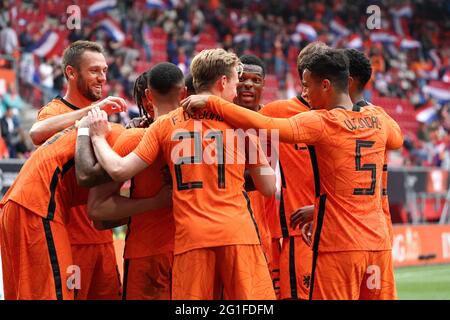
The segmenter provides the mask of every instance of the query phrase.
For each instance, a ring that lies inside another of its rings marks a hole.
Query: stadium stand
[[[123,96],[129,103],[130,118],[138,113],[131,100],[132,85],[138,74],[159,62],[170,61],[178,65],[187,73],[193,56],[204,48],[222,47],[238,54],[253,53],[261,57],[267,65],[268,69],[262,103],[293,96],[300,90],[296,66],[296,58],[301,48],[311,41],[322,41],[333,47],[355,48],[363,51],[371,58],[373,75],[366,92],[366,99],[385,108],[399,123],[405,135],[405,145],[400,153],[390,153],[389,166],[407,166],[439,167],[445,170],[450,169],[450,111],[449,22],[445,17],[450,11],[449,1],[438,0],[428,3],[421,1],[384,1],[379,4],[381,11],[381,29],[369,30],[366,25],[368,1],[303,1],[299,0],[267,1],[229,1],[165,0],[112,1],[82,0],[77,2],[80,13],[81,29],[69,29],[67,23],[73,12],[67,8],[74,3],[66,0],[32,1],[2,1],[0,20],[0,52],[4,57],[0,62],[0,92],[2,113],[10,102],[7,98],[10,82],[17,82],[19,96],[28,107],[14,109],[14,114],[22,123],[23,132],[27,131],[34,119],[36,110],[66,89],[60,63],[62,51],[68,43],[80,39],[88,39],[102,43],[107,52],[109,69],[105,95],[113,94]],[[0,140],[1,158],[8,158],[8,147]],[[34,148],[24,134],[28,149]],[[26,158],[27,152],[18,154]]]

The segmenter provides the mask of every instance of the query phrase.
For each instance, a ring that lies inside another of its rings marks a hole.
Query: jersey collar
[[[76,106],[72,104],[66,100],[62,97],[58,95],[55,99],[59,100],[65,104],[67,106],[73,110],[78,110],[81,109]]]

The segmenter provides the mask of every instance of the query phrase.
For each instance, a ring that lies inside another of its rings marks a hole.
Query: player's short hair
[[[184,87],[184,77],[183,73],[179,67],[172,63],[168,62],[163,62],[157,64],[151,68],[148,72],[148,85],[154,90],[158,93],[162,95],[168,94],[171,90],[178,86],[183,85]]]
[[[251,54],[246,54],[239,57],[239,58],[242,64],[247,65],[253,65],[260,66],[262,69],[263,73],[263,77],[265,77],[266,71],[266,67],[264,63],[260,58],[255,55]]]
[[[176,86],[184,84],[184,77],[182,71],[174,64],[167,62],[157,64],[149,70],[141,74],[136,78],[133,89],[133,97],[138,108],[140,116],[146,116],[149,120],[149,116],[144,106],[143,100],[145,96],[145,90],[150,87],[163,95],[168,93]]]
[[[85,51],[91,51],[100,53],[104,54],[104,49],[100,44],[90,41],[80,40],[72,43],[64,50],[62,60],[62,66],[64,74],[67,80],[68,77],[66,73],[66,67],[69,65],[75,68],[75,69],[80,70],[81,57]]]
[[[307,62],[313,53],[320,52],[318,53],[323,52],[330,48],[324,43],[319,41],[315,41],[310,43],[301,50],[297,58],[297,68],[299,75],[300,79],[301,78]]]
[[[223,75],[231,78],[232,72],[232,68],[239,63],[239,58],[234,53],[228,52],[220,48],[218,49],[208,49],[202,51],[194,57],[190,66],[190,71],[193,77],[194,89],[198,92],[211,89],[214,83]]]
[[[309,57],[304,68],[309,70],[313,76],[317,78],[330,80],[333,86],[334,87],[341,91],[348,91],[349,64],[347,56],[340,50],[332,49],[331,48],[321,52],[315,52]]]
[[[344,54],[346,55],[349,61],[349,73],[351,77],[359,81],[359,88],[361,91],[370,79],[372,74],[372,69],[370,61],[364,53],[355,49],[343,49]]]

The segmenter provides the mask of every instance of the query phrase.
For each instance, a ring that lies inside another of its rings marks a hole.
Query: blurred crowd
[[[132,102],[132,86],[137,75],[155,63],[166,60],[177,64],[186,74],[195,53],[206,47],[221,46],[238,54],[253,53],[264,59],[269,74],[274,75],[276,98],[284,98],[299,91],[296,57],[301,48],[311,41],[322,41],[333,47],[349,47],[362,50],[371,58],[373,74],[365,96],[370,102],[375,97],[389,97],[405,99],[418,111],[425,109],[435,111],[418,122],[416,133],[406,132],[403,164],[450,167],[449,121],[450,81],[450,2],[445,0],[385,1],[372,1],[322,0],[316,1],[294,0],[208,0],[143,0],[108,1],[80,0],[77,4],[81,9],[81,29],[68,30],[66,23],[69,15],[67,8],[72,1],[15,1],[1,1],[0,32],[0,52],[14,57],[17,61],[20,97],[15,86],[6,87],[0,101],[2,117],[8,107],[17,118],[22,105],[28,103],[38,108],[56,95],[64,92],[64,77],[60,66],[62,50],[69,42],[86,39],[100,42],[106,49],[109,68],[105,95],[120,95],[130,102],[130,118],[138,113]],[[375,3],[380,9],[379,20],[375,21],[376,29],[369,29],[367,8]],[[57,38],[56,44],[46,51],[41,44],[51,37]],[[109,3],[109,7],[102,7],[102,3]]]

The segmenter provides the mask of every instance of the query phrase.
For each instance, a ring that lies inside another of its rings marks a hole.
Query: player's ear
[[[76,71],[74,67],[70,65],[67,65],[65,71],[67,76],[67,80],[72,80],[76,79]]]
[[[219,91],[223,91],[226,85],[228,80],[226,76],[224,75],[223,74],[220,80],[221,87],[220,88],[221,90]]]
[[[349,91],[350,91],[353,85],[356,84],[355,79],[353,77],[349,76],[348,81],[348,85]]]
[[[330,90],[331,86],[331,83],[329,79],[325,79],[323,80],[322,81],[322,88],[325,92],[326,91]]]
[[[145,94],[146,99],[150,102],[152,102],[153,99],[151,89],[147,88],[146,88],[144,92]]]

